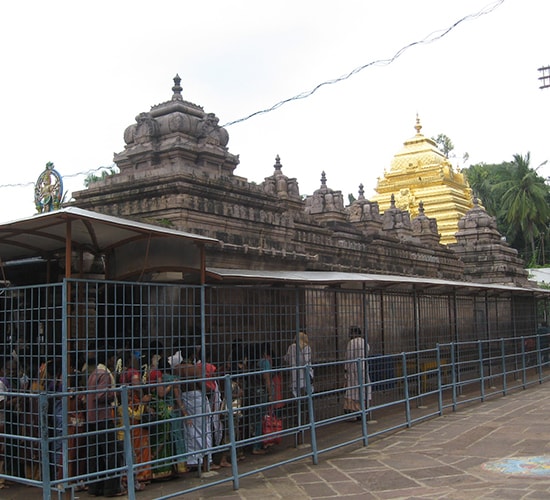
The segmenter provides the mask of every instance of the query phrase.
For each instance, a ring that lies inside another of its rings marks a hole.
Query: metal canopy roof
[[[491,295],[512,294],[529,294],[546,295],[550,294],[550,290],[541,289],[536,287],[528,288],[496,284],[486,284],[429,278],[361,273],[354,273],[323,271],[277,271],[212,268],[208,267],[206,271],[208,276],[223,281],[233,283],[237,282],[253,284],[264,283],[300,283],[334,285],[348,283],[359,283],[369,288],[378,288],[397,289],[436,290],[440,293],[455,291],[474,294],[487,293]]]
[[[220,244],[217,239],[106,215],[74,207],[63,209],[5,223],[0,225],[0,263],[5,262],[40,257],[47,259],[64,255],[66,268],[70,275],[72,250],[87,251],[96,255],[120,253],[122,257],[134,248],[137,253],[155,249],[161,259],[162,253],[180,260],[186,257],[172,243],[179,241],[187,246],[191,244],[200,249],[200,255],[189,256],[190,267],[200,271],[202,283],[207,272],[212,279],[230,283],[301,283],[333,285],[348,283],[361,283],[362,287],[395,289],[407,287],[419,290],[437,290],[441,293],[459,290],[463,293],[515,294],[522,293],[527,294],[548,295],[550,291],[539,288],[526,288],[495,284],[486,284],[404,276],[323,271],[281,271],[205,268],[204,244]]]
[[[88,251],[94,254],[106,254],[131,243],[162,238],[175,239],[199,245],[220,243],[216,239],[106,215],[74,207],[66,208],[6,223],[0,225],[0,258],[2,262],[37,257],[49,258],[64,254],[68,260],[66,269],[70,269],[70,259],[72,250]]]

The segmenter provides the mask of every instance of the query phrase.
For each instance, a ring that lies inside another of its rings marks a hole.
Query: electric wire
[[[387,59],[380,59],[372,61],[356,68],[344,75],[318,84],[310,90],[298,94],[292,97],[282,100],[270,107],[259,111],[254,112],[242,118],[228,122],[222,127],[228,127],[248,120],[258,115],[271,112],[290,102],[307,98],[311,96],[323,87],[336,84],[346,80],[366,69],[373,66],[386,66],[392,63],[404,53],[411,48],[416,46],[429,44],[441,39],[461,24],[467,21],[475,19],[492,12],[504,2],[504,0],[497,0],[497,1],[485,7],[475,14],[470,14],[463,17],[447,28],[434,31],[422,39],[410,43],[402,47],[391,57]]]
[[[364,70],[370,67],[377,66],[387,66],[391,64],[407,51],[416,46],[426,45],[434,42],[440,40],[464,22],[470,21],[491,13],[502,4],[506,0],[496,0],[496,1],[483,7],[480,11],[465,16],[456,21],[447,28],[436,30],[419,40],[413,41],[402,47],[390,58],[374,60],[362,65],[339,77],[319,83],[309,90],[300,93],[292,97],[280,101],[270,107],[256,111],[244,117],[228,122],[220,127],[227,128],[232,126],[249,120],[260,115],[270,113],[291,102],[308,98],[324,87],[345,81]],[[72,178],[85,175],[87,176],[107,170],[107,171],[117,167],[114,163],[109,166],[103,166],[85,171],[63,175],[63,178]],[[35,182],[31,182],[20,183],[0,184],[0,188],[9,188],[34,186]],[[193,141],[187,141],[188,144]]]

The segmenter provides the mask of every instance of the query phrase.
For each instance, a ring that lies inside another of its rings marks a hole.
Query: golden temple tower
[[[426,215],[436,219],[441,238],[440,243],[445,244],[456,243],[455,234],[458,229],[458,222],[473,205],[472,192],[462,173],[453,169],[449,160],[438,148],[435,142],[421,134],[422,125],[417,114],[415,129],[417,134],[405,142],[402,150],[394,156],[389,173],[385,170],[383,178],[378,178],[376,190],[378,194],[372,197],[372,201],[378,202],[381,213],[389,208],[392,194],[394,195],[396,207],[410,212],[411,219],[418,215],[418,206],[422,201]]]

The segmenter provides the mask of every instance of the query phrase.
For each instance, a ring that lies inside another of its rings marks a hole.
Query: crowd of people
[[[142,350],[127,348],[117,351],[109,345],[98,344],[69,363],[75,388],[64,387],[61,358],[53,356],[46,360],[33,357],[37,368],[35,374],[15,351],[0,359],[0,433],[7,437],[0,440],[0,473],[36,480],[41,478],[40,439],[23,440],[16,436],[40,437],[39,413],[37,397],[24,397],[25,393],[48,393],[50,478],[64,479],[64,465],[69,465],[69,477],[83,476],[91,480],[77,484],[76,489],[87,489],[90,495],[112,497],[126,494],[130,482],[136,490],[142,490],[152,481],[174,478],[195,470],[208,471],[231,466],[230,439],[239,443],[236,458],[243,461],[247,452],[253,455],[265,455],[276,440],[263,438],[266,413],[281,421],[282,398],[291,400],[286,415],[294,420],[288,425],[303,425],[307,420],[306,394],[313,389],[312,352],[307,334],[300,332],[298,341],[290,344],[281,362],[290,367],[288,392],[283,396],[282,380],[269,343],[233,343],[229,358],[215,366],[197,345],[186,345],[184,338],[181,346],[168,351],[160,341],[153,341]],[[357,359],[367,357],[368,348],[358,327],[352,327],[346,352],[344,412],[359,411],[359,377]],[[124,470],[129,442],[135,468],[132,479],[109,471]],[[64,448],[64,411],[68,411],[69,443]],[[231,394],[226,394],[224,375],[231,375]],[[69,458],[63,461],[63,449],[69,449]],[[123,385],[127,395],[125,408],[122,399]],[[366,361],[362,371],[368,377]],[[0,489],[7,486],[0,478]],[[231,412],[225,411],[231,403]]]
[[[47,392],[49,404],[48,413],[50,479],[63,479],[64,411],[68,411],[69,451],[69,477],[86,476],[95,479],[78,485],[76,490],[87,489],[90,495],[112,497],[126,494],[129,482],[127,477],[107,472],[123,469],[128,451],[124,444],[129,440],[135,468],[132,482],[136,490],[142,490],[152,481],[173,478],[194,470],[208,471],[231,466],[229,448],[220,445],[229,443],[226,402],[231,400],[236,440],[249,439],[248,445],[239,447],[238,460],[243,459],[247,448],[254,455],[267,453],[262,438],[262,417],[268,411],[265,405],[273,400],[275,392],[271,383],[273,365],[270,346],[266,343],[235,347],[228,361],[216,367],[195,345],[184,346],[168,356],[162,342],[154,341],[142,352],[129,349],[117,351],[108,345],[97,345],[73,364],[69,381],[76,383],[74,388],[63,387],[62,359],[55,357],[24,356],[14,351],[0,358],[0,434],[5,434],[5,439],[0,438],[0,473],[40,481],[41,473],[39,408],[37,394]],[[224,384],[218,383],[226,373],[233,375],[231,395],[224,395]],[[121,386],[127,388],[127,406],[123,406]],[[208,450],[213,447],[223,450],[213,456]],[[31,365],[37,365],[36,374],[27,368]],[[10,484],[0,480],[0,490]]]
[[[135,467],[134,486],[140,491],[151,481],[169,479],[199,469],[204,472],[231,466],[228,446],[225,450],[222,443],[229,444],[226,401],[232,401],[235,436],[237,440],[251,438],[250,446],[240,446],[238,459],[243,459],[246,447],[254,455],[267,453],[262,438],[262,419],[267,410],[266,406],[274,397],[271,381],[272,363],[269,344],[258,344],[247,348],[238,355],[236,351],[232,353],[232,359],[218,367],[209,361],[208,352],[203,358],[200,347],[186,345],[167,357],[163,344],[157,341],[149,346],[147,355],[130,351],[119,357],[107,350],[99,350],[96,358],[88,357],[85,412],[88,434],[88,473],[96,474],[121,467],[124,462],[123,444],[126,437],[121,429],[124,413],[128,415],[131,430],[130,436]],[[116,496],[125,493],[128,481],[114,477],[107,477],[88,484],[88,492],[93,495]],[[128,409],[124,411],[116,386],[128,385]],[[232,394],[225,396],[221,376],[232,374]],[[221,451],[213,456],[210,450],[215,446]]]

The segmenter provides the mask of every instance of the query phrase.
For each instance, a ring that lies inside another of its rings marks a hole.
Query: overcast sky
[[[139,113],[171,98],[174,74],[181,75],[184,98],[217,115],[221,124],[230,123],[366,66],[345,81],[321,87],[308,98],[292,101],[275,110],[229,126],[229,151],[241,157],[235,173],[257,183],[272,174],[275,155],[280,155],[284,174],[298,179],[301,194],[310,194],[320,186],[321,171],[325,171],[329,188],[356,195],[361,182],[368,198],[404,141],[413,136],[416,113],[420,116],[424,135],[432,137],[444,132],[453,141],[457,158],[452,161],[460,167],[479,162],[498,163],[530,151],[533,168],[550,158],[549,123],[550,89],[540,90],[538,67],[550,65],[548,25],[550,6],[549,0],[416,0],[368,0],[190,1],[102,1],[87,2],[40,0],[0,3],[2,60],[0,133],[3,165],[0,187],[1,222],[34,215],[33,188],[47,161],[53,161],[69,192],[82,189],[85,173],[113,163],[113,154],[124,149],[123,133]],[[466,16],[494,8],[492,12],[463,21],[439,39],[435,38]],[[392,59],[402,48],[425,39],[434,39],[432,43],[414,44],[391,63],[369,63]],[[550,176],[550,162],[538,172]],[[470,162],[462,164],[462,153],[469,152]]]

